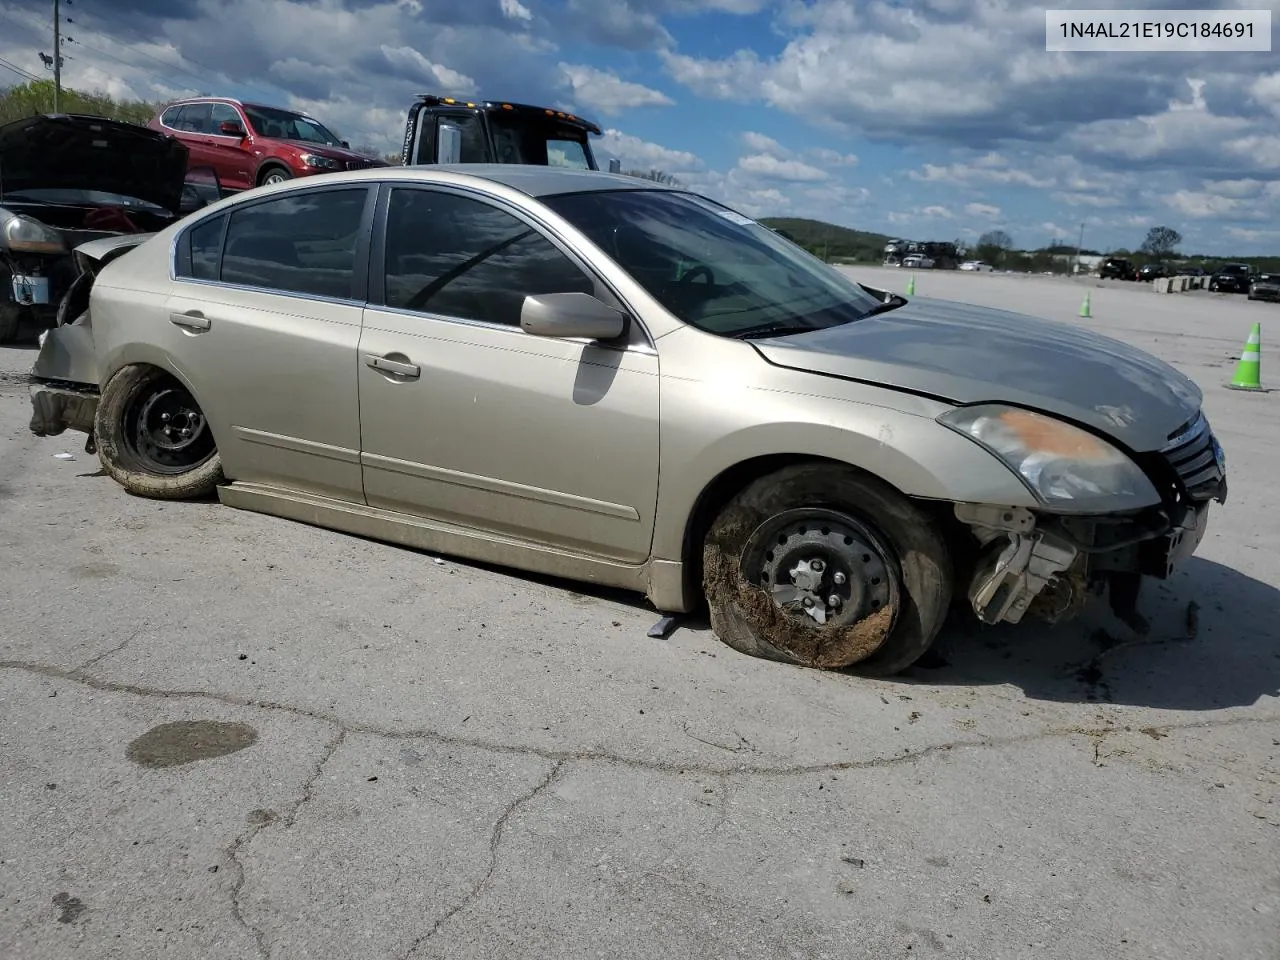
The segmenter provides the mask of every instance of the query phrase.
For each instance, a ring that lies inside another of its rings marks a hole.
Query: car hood
[[[176,214],[179,210],[188,155],[187,147],[175,139],[141,126],[97,117],[66,115],[42,115],[15,121],[0,127],[0,197],[32,190],[70,189],[122,195],[153,204]]]
[[[958,404],[1001,402],[1036,409],[1094,428],[1139,453],[1164,448],[1172,434],[1197,414],[1203,393],[1188,377],[1146,352],[1113,339],[1068,325],[971,305],[914,297],[907,305],[883,314],[829,329],[753,342],[766,359],[776,365],[906,390]]]

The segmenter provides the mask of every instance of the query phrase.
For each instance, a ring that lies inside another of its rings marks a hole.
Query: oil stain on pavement
[[[242,723],[214,721],[180,721],[158,725],[130,742],[126,752],[127,758],[142,766],[152,768],[165,768],[228,755],[244,749],[256,743],[259,736],[254,728]]]

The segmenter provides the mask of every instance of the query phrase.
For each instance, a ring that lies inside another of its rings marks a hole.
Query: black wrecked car
[[[1137,272],[1129,259],[1114,257],[1108,257],[1099,265],[1099,276],[1103,279],[1117,279],[1131,281],[1137,279]]]
[[[1138,272],[1138,280],[1142,282],[1150,282],[1162,278],[1173,276],[1173,271],[1168,268],[1165,264],[1159,263],[1150,263],[1144,265]]]
[[[182,216],[219,198],[218,183],[212,171],[187,171],[188,149],[176,139],[134,124],[94,116],[44,114],[0,125],[0,344],[16,341],[24,331],[31,333],[56,325],[58,308],[79,273],[71,253],[77,245],[93,240],[128,234],[147,234],[159,231]]]
[[[1227,263],[1218,267],[1210,277],[1208,284],[1208,291],[1235,293],[1248,293],[1253,277],[1252,269],[1248,264],[1240,263]]]

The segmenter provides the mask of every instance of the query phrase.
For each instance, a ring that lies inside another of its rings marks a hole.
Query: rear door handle
[[[381,356],[367,355],[366,364],[370,367],[385,372],[408,378],[416,379],[421,375],[421,367],[411,363],[394,360]]]
[[[197,310],[184,313],[171,313],[169,318],[170,322],[178,326],[195,331],[206,331],[210,329],[212,323]]]

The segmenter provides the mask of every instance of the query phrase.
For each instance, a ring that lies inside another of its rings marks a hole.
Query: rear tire
[[[217,448],[204,415],[186,388],[174,376],[159,368],[144,364],[127,365],[111,377],[104,388],[95,415],[95,436],[100,460],[106,472],[131,494],[155,499],[176,500],[201,498],[210,495],[224,478]]]
[[[726,505],[711,527],[704,544],[703,583],[714,631],[723,643],[751,656],[828,670],[848,668],[862,676],[888,676],[906,669],[929,649],[946,619],[953,591],[952,562],[944,541],[932,520],[885,483],[851,468],[820,463],[787,468],[753,482]],[[825,622],[820,623],[805,611],[819,605]]]

